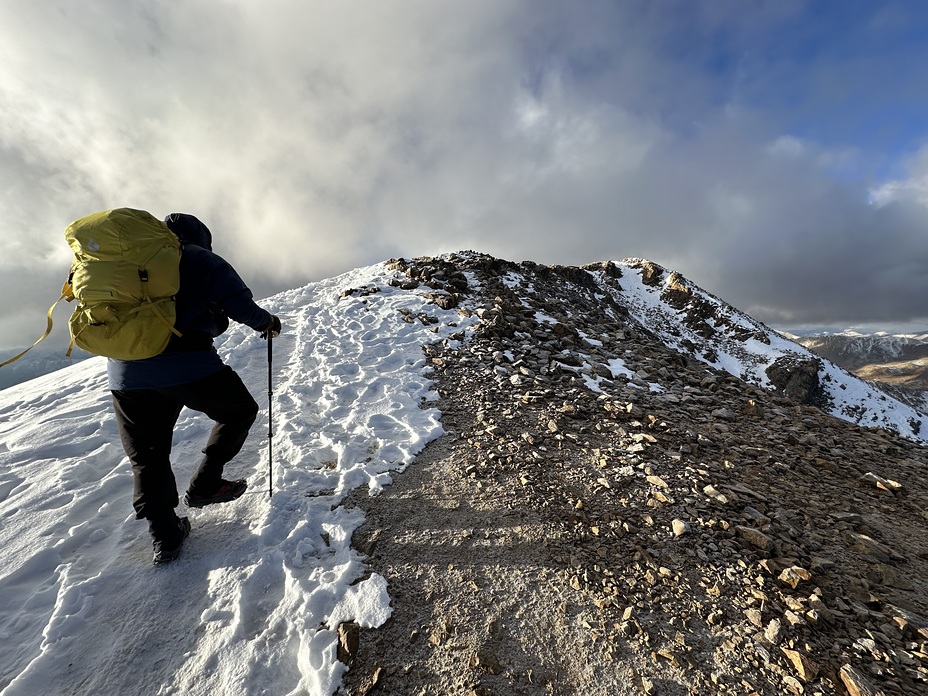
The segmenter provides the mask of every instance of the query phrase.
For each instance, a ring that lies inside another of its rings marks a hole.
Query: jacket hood
[[[189,244],[196,245],[211,251],[211,244],[212,238],[210,230],[199,219],[192,215],[181,213],[172,213],[165,217],[164,222],[183,244]]]

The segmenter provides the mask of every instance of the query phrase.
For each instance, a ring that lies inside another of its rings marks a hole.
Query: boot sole
[[[233,501],[241,497],[247,491],[247,484],[239,491],[233,491],[223,496],[219,497],[203,498],[191,497],[188,492],[184,497],[184,503],[189,508],[201,508],[211,505],[224,503]]]

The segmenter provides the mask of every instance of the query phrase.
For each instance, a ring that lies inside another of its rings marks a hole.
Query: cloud
[[[913,203],[928,208],[928,145],[919,149],[917,153],[908,160],[906,170],[907,176],[902,179],[896,179],[885,182],[872,190],[870,200],[878,209],[895,203]]]
[[[61,233],[69,221],[95,210],[120,206],[197,214],[213,229],[216,250],[234,264],[259,296],[388,258],[471,248],[509,258],[563,264],[639,255],[655,259],[767,321],[902,319],[924,313],[915,302],[898,301],[919,291],[922,208],[899,197],[920,178],[914,164],[881,189],[873,152],[853,138],[829,141],[823,113],[844,133],[858,133],[850,114],[839,117],[814,89],[826,75],[845,100],[854,97],[852,68],[863,59],[844,43],[810,56],[829,24],[804,2],[634,2],[569,5],[552,0],[308,3],[291,0],[161,3],[92,0],[85,3],[11,1],[0,4],[0,209],[5,231],[0,241],[0,292],[17,298],[17,316],[0,317],[1,342],[20,346],[11,325],[31,313],[40,317],[56,294],[69,257]],[[851,21],[855,40],[898,35],[901,25],[888,10]],[[887,93],[898,99],[905,86],[886,72]],[[880,89],[870,70],[867,85]]]

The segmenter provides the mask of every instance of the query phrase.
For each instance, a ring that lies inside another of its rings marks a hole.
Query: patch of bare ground
[[[343,693],[426,694],[636,694],[631,666],[615,662],[617,645],[609,645],[591,628],[588,597],[569,584],[572,535],[564,529],[563,521],[538,499],[517,468],[499,464],[490,475],[466,433],[478,426],[472,414],[463,413],[447,400],[440,404],[450,434],[430,444],[414,463],[377,497],[356,494],[351,502],[363,508],[368,522],[355,534],[355,547],[370,555],[371,567],[388,579],[394,614],[385,627],[363,632]],[[679,688],[664,693],[690,693]],[[564,511],[571,510],[564,498]]]

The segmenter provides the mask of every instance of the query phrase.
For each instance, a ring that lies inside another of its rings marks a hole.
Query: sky
[[[128,205],[162,216],[174,211],[197,215],[213,230],[215,252],[231,261],[259,298],[383,260],[471,249],[516,261],[569,264],[642,256],[678,272],[772,327],[817,325],[928,328],[928,137],[928,41],[928,4],[917,0],[576,0],[352,0],[182,0],[170,3],[136,0],[0,0],[0,294],[0,348],[26,347],[45,328],[44,313],[57,296],[71,259],[62,232],[69,222],[91,212]]]

